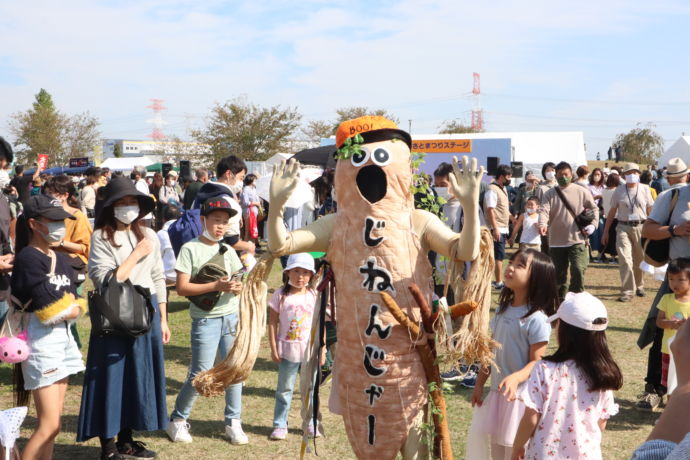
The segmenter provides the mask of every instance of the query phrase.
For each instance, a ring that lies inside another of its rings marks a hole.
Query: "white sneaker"
[[[190,426],[185,419],[174,419],[169,422],[166,432],[168,436],[172,442],[189,443],[193,441],[189,431]]]
[[[226,437],[230,440],[231,444],[236,445],[241,445],[248,444],[248,438],[244,432],[241,425],[241,420],[237,419],[231,420],[231,425],[225,425],[225,431]]]

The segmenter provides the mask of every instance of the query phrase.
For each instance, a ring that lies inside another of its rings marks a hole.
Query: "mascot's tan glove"
[[[457,260],[471,261],[477,258],[479,254],[480,228],[479,213],[479,200],[480,186],[484,173],[484,167],[477,168],[477,160],[473,157],[470,164],[467,156],[462,157],[462,170],[459,166],[457,156],[452,159],[453,173],[449,175],[450,185],[453,194],[459,201],[463,209],[464,221],[463,228],[456,243],[455,254]]]
[[[307,226],[292,232],[287,231],[283,220],[284,208],[290,196],[298,186],[300,166],[298,162],[292,159],[287,162],[283,161],[279,164],[274,166],[274,170],[269,189],[269,210],[267,223],[268,235],[268,250],[277,256],[302,252],[309,252],[314,251],[325,252],[328,248],[330,237],[335,219],[335,215],[329,215],[321,218]]]
[[[288,233],[283,220],[285,205],[293,192],[298,186],[300,166],[296,160],[292,159],[288,161],[282,161],[278,164],[274,165],[273,174],[270,184],[269,197],[268,230],[268,249],[274,253],[279,253],[284,246],[288,237]]]
[[[450,176],[450,188],[461,204],[465,221],[460,234],[454,233],[442,222],[438,219],[429,215],[425,228],[425,238],[432,250],[447,257],[454,256],[458,260],[470,261],[476,259],[479,254],[479,187],[484,176],[484,167],[477,168],[477,159],[472,157],[472,163],[465,155],[462,159],[462,169],[460,169],[457,158],[453,157],[453,172]]]

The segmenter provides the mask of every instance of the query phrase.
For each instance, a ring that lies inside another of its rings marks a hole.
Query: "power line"
[[[585,103],[591,104],[610,105],[651,106],[690,105],[690,101],[676,101],[670,102],[666,101],[662,102],[658,101],[653,102],[649,101],[637,101],[613,100],[572,99],[566,98],[539,97],[515,95],[500,93],[485,93],[484,97],[498,97],[523,100],[554,102]]]

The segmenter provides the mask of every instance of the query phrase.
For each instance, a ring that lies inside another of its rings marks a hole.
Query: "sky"
[[[242,1],[189,0],[47,1],[19,2],[0,0],[0,134],[12,141],[7,128],[10,114],[29,109],[40,87],[50,92],[58,109],[68,115],[87,111],[98,118],[104,138],[144,139],[152,131],[150,98],[164,99],[164,133],[189,138],[189,129],[202,127],[214,104],[238,98],[263,106],[297,107],[304,120],[334,120],[336,108],[354,106],[387,109],[414,133],[435,133],[446,120],[469,124],[474,101],[472,94],[472,72],[481,73],[481,103],[486,131],[583,131],[589,159],[601,151],[602,159],[616,134],[652,123],[669,146],[684,132],[690,133],[690,61],[686,56],[690,35],[690,3],[683,0],[632,1],[602,0],[440,1]]]

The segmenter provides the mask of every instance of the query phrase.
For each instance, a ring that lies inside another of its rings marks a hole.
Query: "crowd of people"
[[[157,455],[133,435],[137,431],[165,430],[172,442],[193,443],[189,418],[198,394],[192,383],[197,374],[212,367],[217,354],[227,356],[237,334],[243,277],[266,236],[262,224],[269,205],[256,194],[256,179],[239,157],[222,158],[212,171],[197,168],[194,177],[181,177],[174,171],[148,178],[145,170],[136,168],[128,175],[90,167],[85,177],[43,176],[38,168],[30,177],[18,165],[14,179],[0,175],[4,193],[0,198],[0,313],[4,315],[11,304],[29,314],[26,327],[31,354],[16,370],[17,402],[25,405],[32,396],[38,422],[21,455],[26,460],[52,458],[70,375],[84,373],[76,441],[100,438],[102,459],[153,458]],[[612,394],[623,385],[623,377],[606,344],[608,314],[602,302],[585,291],[587,266],[593,263],[618,263],[620,272],[620,303],[645,294],[643,238],[668,241],[670,262],[638,341],[641,348],[650,344],[645,392],[635,407],[653,411],[666,401],[667,410],[649,439],[635,454],[638,459],[655,458],[650,451],[672,451],[689,430],[686,414],[690,377],[687,347],[690,336],[686,319],[690,312],[690,233],[688,169],[681,159],[674,159],[657,171],[631,163],[589,171],[585,165],[574,169],[567,162],[545,163],[539,172],[529,171],[516,187],[511,167],[500,164],[480,195],[480,216],[493,237],[495,265],[493,286],[498,292],[498,304],[489,328],[497,344],[496,367],[483,368],[463,362],[443,377],[474,388],[471,398],[474,413],[468,436],[466,459],[566,458],[601,458],[600,442],[607,420],[619,411]],[[271,440],[284,440],[295,380],[307,343],[317,296],[311,283],[316,264],[311,254],[302,253],[283,258],[283,283],[269,299],[268,344],[278,372]],[[84,363],[75,322],[86,311],[83,288],[87,276],[98,290],[112,284],[129,283],[146,289],[154,313],[149,331],[136,337],[90,334]],[[164,347],[172,337],[167,312],[170,287],[189,299],[191,363],[172,410],[167,407]],[[285,227],[292,230],[337,210],[337,197],[333,191],[333,171],[326,171],[313,184],[315,202],[284,212]],[[454,233],[463,227],[463,209],[451,191],[453,165],[443,163],[434,173],[432,195],[441,198],[439,212]],[[224,423],[226,436],[233,445],[250,442],[241,425],[243,384],[237,383],[225,388]],[[201,229],[178,247],[172,229],[195,209],[198,213]],[[459,295],[444,287],[444,259],[431,254],[437,294],[445,291],[450,303]],[[0,170],[5,171],[13,159],[11,147],[0,137]],[[668,401],[671,350],[675,358],[677,393]],[[210,281],[200,276],[210,264],[223,267],[227,275]],[[557,321],[556,350],[547,356],[547,348]],[[309,425],[308,436],[319,436],[319,426]],[[685,417],[682,428],[672,420]]]
[[[463,386],[473,389],[472,404],[477,407],[471,428],[466,458],[518,458],[543,413],[541,407],[533,407],[534,399],[516,397],[518,386],[528,391],[536,364],[544,354],[551,330],[546,317],[556,312],[554,307],[597,310],[603,321],[601,328],[584,327],[580,312],[571,323],[562,316],[558,333],[559,351],[541,361],[562,362],[573,360],[581,371],[565,373],[579,376],[579,381],[563,382],[550,370],[537,381],[544,387],[558,383],[561,389],[589,382],[589,391],[602,390],[601,397],[592,399],[592,414],[598,414],[600,420],[577,420],[582,408],[570,408],[572,420],[589,426],[591,433],[598,433],[617,410],[610,392],[622,387],[622,375],[601,339],[593,339],[592,346],[586,345],[589,336],[577,336],[574,330],[604,331],[607,322],[605,309],[599,300],[585,292],[587,267],[593,263],[618,264],[620,279],[619,302],[630,302],[633,296],[645,297],[644,274],[667,273],[652,304],[638,341],[640,349],[650,345],[645,390],[635,405],[636,410],[653,411],[669,399],[667,378],[670,359],[668,340],[685,323],[690,311],[685,302],[690,229],[688,222],[688,168],[681,158],[674,158],[657,171],[648,166],[644,172],[636,163],[590,170],[582,165],[574,171],[568,163],[545,163],[541,169],[541,182],[534,171],[528,171],[519,187],[512,186],[512,169],[506,165],[498,165],[491,181],[480,194],[481,217],[493,236],[495,261],[504,261],[507,245],[520,244],[504,270],[501,263],[496,263],[493,286],[500,294],[496,315],[491,324],[493,338],[503,345],[495,354],[499,372],[480,368],[472,363],[463,363],[441,376],[448,381],[460,381]],[[443,162],[434,173],[435,192],[445,200],[441,210],[447,224],[457,232],[462,226],[462,209],[447,188],[452,166]],[[563,433],[559,431],[549,440],[542,436],[540,449],[532,438],[528,458],[545,458],[546,454],[560,458],[578,458],[568,446],[561,451],[557,444],[564,444]],[[668,267],[655,268],[644,262],[643,237],[652,240],[669,240]],[[490,375],[492,384],[487,398],[483,397],[484,386]],[[530,391],[551,394],[554,388],[535,388]],[[601,360],[592,367],[592,356],[602,356]],[[562,336],[561,331],[572,331],[573,338]],[[436,263],[436,271],[443,274],[442,264]],[[597,445],[600,438],[597,434],[591,445]],[[577,327],[564,329],[563,322]],[[443,283],[443,276],[436,276],[437,283]],[[572,440],[572,447],[585,439]],[[527,274],[516,275],[528,267]]]

